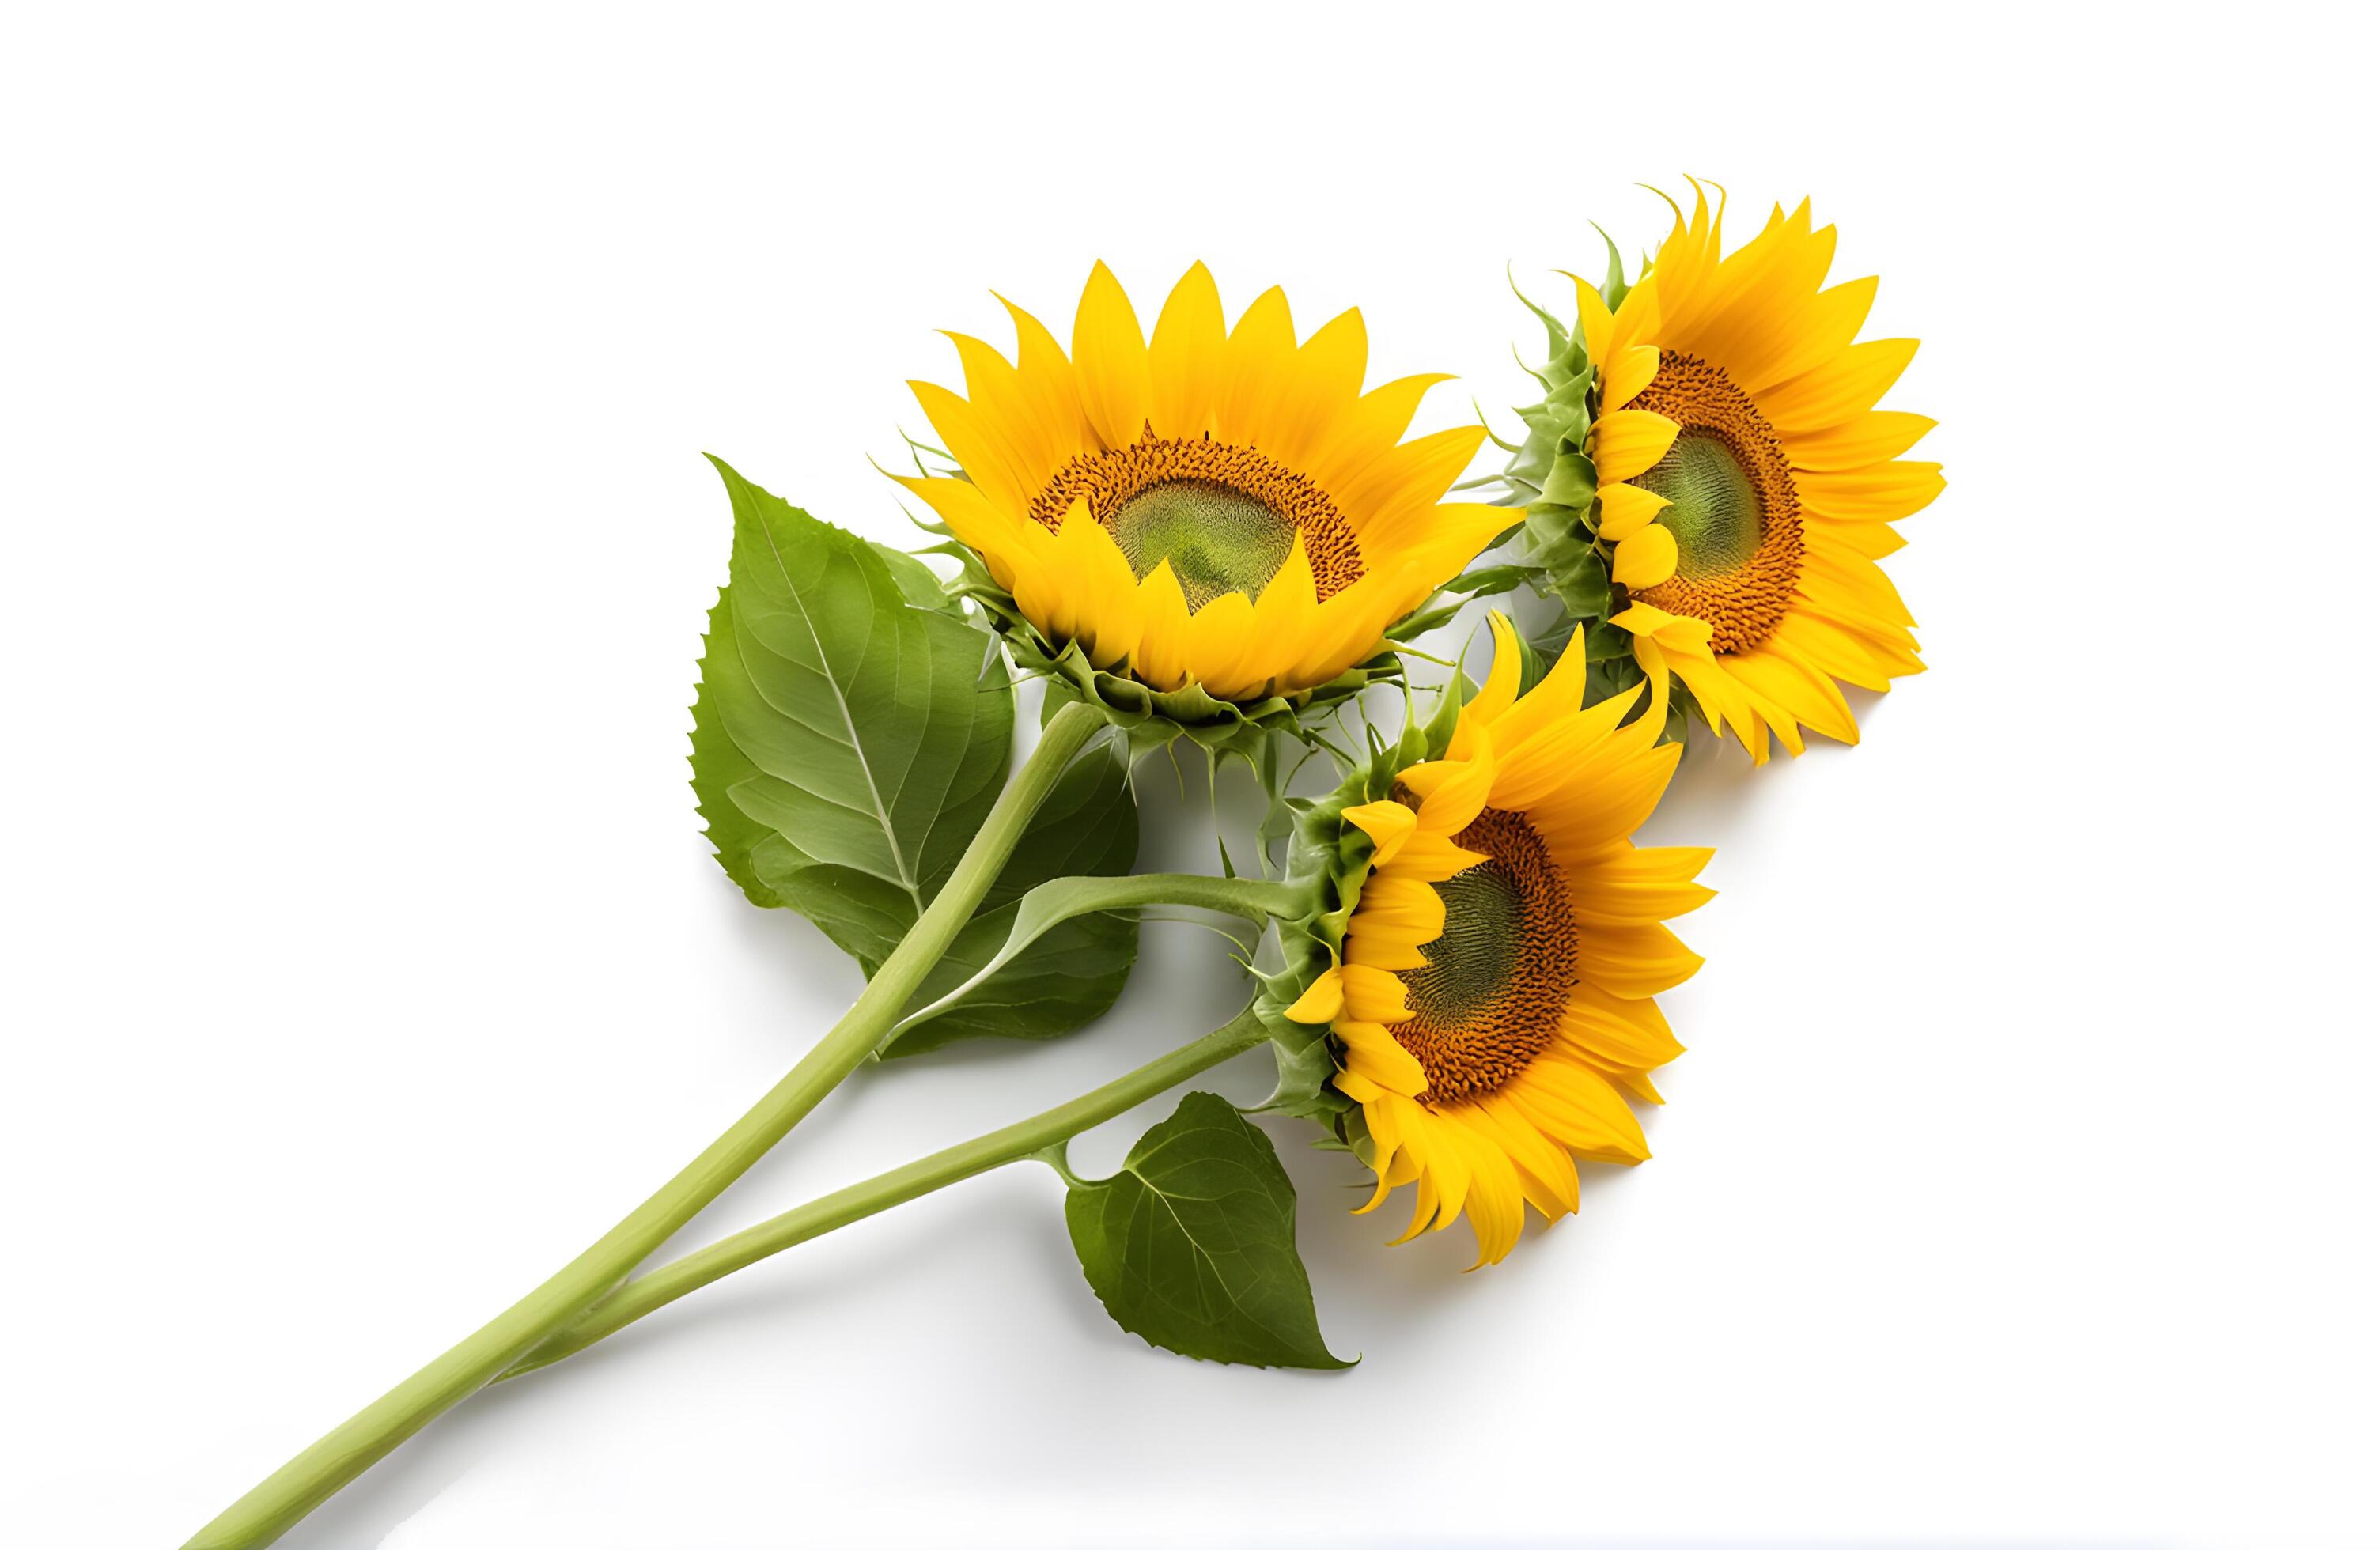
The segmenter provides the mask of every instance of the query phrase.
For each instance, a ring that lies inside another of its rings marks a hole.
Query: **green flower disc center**
[[[1240,592],[1255,601],[1285,563],[1299,528],[1259,499],[1222,485],[1191,478],[1159,482],[1133,495],[1116,509],[1111,529],[1113,540],[1128,561],[1135,578],[1146,578],[1160,562],[1169,561],[1193,612],[1228,592]]]
[[[1670,501],[1655,520],[1670,530],[1679,550],[1678,574],[1689,580],[1732,572],[1752,559],[1760,547],[1764,512],[1760,491],[1724,436],[1691,428],[1682,432],[1658,464],[1632,481]]]
[[[1406,1004],[1423,1023],[1457,1026],[1491,1012],[1512,981],[1516,960],[1524,941],[1525,906],[1520,889],[1492,860],[1432,885],[1446,908],[1444,934],[1420,948],[1427,966],[1399,971],[1406,990]]]

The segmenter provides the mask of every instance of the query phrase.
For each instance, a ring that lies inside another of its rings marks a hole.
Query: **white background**
[[[1889,405],[1933,414],[1951,485],[1892,562],[1935,669],[1864,711],[1867,743],[1752,772],[1731,749],[1693,757],[1652,837],[1716,844],[1718,900],[1682,927],[1709,966],[1667,1002],[1685,1041],[1646,1168],[1593,1178],[1582,1214],[1472,1277],[1467,1229],[1388,1251],[1386,1217],[1349,1217],[1356,1169],[1279,1124],[1326,1332],[1362,1365],[1336,1377],[1194,1365],[1116,1332],[1079,1280],[1046,1169],[1013,1169],[857,1227],[696,1296],[592,1356],[467,1404],[290,1536],[302,1546],[1293,1544],[2380,1540],[2375,1427],[2370,632],[2373,320],[2364,51],[2328,10],[1260,6],[674,11],[17,6],[0,34],[5,963],[6,1387],[0,1534],[19,1545],[162,1546],[575,1253],[758,1096],[850,998],[856,974],[805,923],[744,904],[698,836],[683,761],[695,653],[730,532],[707,449],[832,520],[897,541],[896,493],[868,466],[921,424],[903,380],[958,377],[938,326],[1002,336],[995,285],[1058,326],[1103,256],[1151,318],[1175,275],[1204,257],[1233,309],[1281,282],[1305,330],[1360,302],[1375,371],[1453,370],[1424,428],[1523,398],[1508,345],[1532,333],[1502,278],[1600,262],[1590,218],[1646,247],[1667,218],[1633,180],[1727,182],[1745,236],[1772,200],[1809,194],[1843,232],[1838,274],[1885,276],[1869,334],[1927,341]],[[1084,1088],[1221,1019],[1238,994],[1210,935],[1164,926],[1115,1014],[1060,1047],[970,1050],[863,1073],[694,1229],[705,1238]],[[1147,772],[1145,867],[1208,866],[1203,791]],[[1082,1141],[1078,1165],[1104,1172],[1160,1105]],[[1260,1056],[1219,1079],[1244,1101],[1267,1088]]]

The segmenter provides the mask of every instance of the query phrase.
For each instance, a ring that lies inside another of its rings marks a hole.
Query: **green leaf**
[[[1498,564],[1475,568],[1444,584],[1432,603],[1412,614],[1385,632],[1389,639],[1409,641],[1452,620],[1472,599],[1484,594],[1511,592],[1540,574],[1537,567],[1517,564]]]
[[[1511,592],[1527,583],[1535,574],[1535,568],[1527,565],[1508,563],[1476,567],[1463,574],[1443,587],[1445,592],[1475,596]]]
[[[1152,1344],[1199,1359],[1257,1365],[1337,1369],[1351,1365],[1330,1353],[1318,1330],[1308,1278],[1294,1246],[1294,1193],[1268,1137],[1216,1095],[1195,1091],[1135,1145],[1118,1174],[1103,1181],[1071,1183],[1065,1207],[1068,1229],[1088,1282],[1117,1324]]]
[[[747,817],[729,793],[737,786],[760,778],[760,772],[730,738],[720,717],[711,663],[716,659],[734,655],[734,624],[728,593],[723,588],[710,613],[705,638],[704,665],[694,703],[691,761],[698,812],[722,867],[755,905],[778,908],[784,903],[754,871],[753,854],[775,839],[774,830]]]
[[[1544,481],[1540,500],[1545,503],[1582,508],[1592,500],[1597,488],[1593,465],[1581,454],[1564,454],[1554,459],[1548,478]]]
[[[971,625],[922,563],[812,518],[715,461],[732,500],[735,524],[729,583],[711,616],[695,709],[693,765],[698,802],[723,867],[753,902],[803,913],[872,975],[941,888],[1003,785],[1014,726],[1013,696],[986,633]],[[996,951],[1018,897],[1059,868],[1088,872],[1126,871],[1137,854],[1137,821],[1128,784],[1113,753],[1096,749],[1070,769],[956,947]],[[1137,945],[1135,922],[1098,921],[983,985],[944,1014],[939,1039],[1025,1029],[1038,1037],[1066,1032],[1103,1011],[1121,989]],[[974,972],[963,963],[940,966],[919,995],[930,1001]]]
[[[949,995],[997,960],[1009,941],[1021,902],[1055,878],[1115,878],[1132,871],[1138,850],[1137,809],[1119,742],[1096,745],[1070,767],[1043,805],[977,914],[922,983],[912,1007],[927,1006]],[[916,1054],[966,1037],[1050,1038],[1073,1030],[1105,1011],[1121,993],[1135,956],[1138,925],[1136,912],[1112,912],[1069,918],[1047,927],[950,1009],[900,1029],[880,1052],[888,1057]]]
[[[921,908],[989,811],[1004,777],[1013,709],[1005,684],[982,683],[982,637],[955,618],[910,607],[883,559],[867,542],[796,510],[718,463],[735,511],[730,586],[721,606],[731,628],[712,633],[703,664],[703,694],[744,761],[726,794],[742,815],[811,863],[842,866],[894,887]]]
[[[958,599],[944,592],[940,577],[912,553],[870,540],[868,547],[883,562],[905,600],[913,606],[936,610],[965,617]]]

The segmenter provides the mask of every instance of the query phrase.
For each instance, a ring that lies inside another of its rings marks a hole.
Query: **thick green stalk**
[[[841,1021],[758,1103],[682,1171],[584,1253],[510,1308],[292,1459],[198,1532],[185,1550],[243,1550],[269,1544],[437,1416],[496,1377],[538,1342],[583,1314],[747,1169],[874,1050],[984,897],[1062,773],[1104,722],[1097,710],[1076,703],[1059,712],[999,799],[943,888]]]
[[[808,1240],[992,1169],[1036,1156],[1257,1044],[1269,1035],[1251,1010],[1214,1033],[1065,1104],[820,1198],[637,1278],[606,1297],[578,1320],[546,1338],[499,1376],[499,1382],[560,1361],[704,1285]]]

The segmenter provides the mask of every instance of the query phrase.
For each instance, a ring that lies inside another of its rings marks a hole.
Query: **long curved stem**
[[[545,1337],[584,1313],[747,1170],[879,1046],[931,968],[972,915],[1066,768],[1104,722],[1091,707],[1075,703],[1052,719],[938,895],[840,1021],[768,1094],[676,1176],[589,1249],[510,1308],[292,1459],[199,1532],[185,1550],[242,1550],[269,1544],[441,1413],[492,1380]]]
[[[1089,1093],[1026,1120],[941,1151],[780,1215],[631,1280],[601,1301],[583,1316],[534,1347],[496,1380],[502,1382],[562,1360],[705,1285],[804,1241],[992,1169],[1036,1156],[1263,1041],[1268,1034],[1251,1009],[1221,1028]]]

